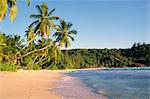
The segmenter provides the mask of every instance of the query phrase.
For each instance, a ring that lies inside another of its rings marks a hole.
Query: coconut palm
[[[52,16],[52,13],[56,10],[54,9],[49,12],[47,11],[49,10],[46,3],[43,2],[42,5],[36,5],[37,11],[38,9],[38,14],[32,14],[31,13],[30,18],[33,18],[38,19],[32,23],[31,23],[30,27],[31,26],[35,25],[34,33],[38,33],[40,36],[44,37],[48,37],[49,36],[51,31],[54,29],[55,25],[56,24],[52,21],[59,19],[60,18],[56,16]]]
[[[70,47],[70,43],[69,38],[73,41],[74,41],[74,37],[73,39],[72,35],[76,35],[77,33],[77,31],[75,30],[70,30],[72,26],[72,23],[68,22],[68,23],[63,20],[60,20],[60,25],[57,25],[57,29],[56,27],[57,30],[53,36],[56,38],[56,42],[59,42],[59,45],[62,47],[66,46],[64,47]]]
[[[50,58],[56,63],[59,59],[60,61],[61,50],[60,49],[56,44],[56,43],[52,45],[49,51]]]
[[[15,18],[17,15],[18,11],[17,4],[17,0],[0,0],[0,23],[2,20],[6,15],[8,8],[10,11],[9,16],[11,21],[13,22]],[[27,0],[28,4],[29,7],[30,4],[30,0]]]
[[[34,34],[32,26],[29,26],[27,31],[24,32],[26,32],[25,36],[27,36],[27,44],[22,47],[21,50],[16,53],[16,55],[20,53],[22,51],[29,45],[30,49],[32,47],[32,43],[33,45],[35,38],[36,40],[36,35]]]
[[[17,4],[16,0],[0,0],[0,21],[2,21],[2,20],[5,16],[7,12],[8,8],[9,8],[10,12],[9,16],[11,21],[13,22],[15,17],[16,17],[17,13],[18,13]]]
[[[34,34],[32,26],[29,26],[27,31],[24,32],[26,32],[25,37],[26,35],[29,46],[32,46],[33,43],[36,38],[36,35]]]

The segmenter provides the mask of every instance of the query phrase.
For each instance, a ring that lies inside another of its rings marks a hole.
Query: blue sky
[[[132,46],[134,42],[147,42],[148,44],[148,36],[150,36],[150,33],[148,24],[149,22],[148,17],[150,17],[150,11],[147,9],[150,9],[150,3],[146,0],[31,0],[31,4],[29,8],[27,5],[26,0],[18,0],[18,7],[19,11],[18,15],[13,23],[11,23],[8,17],[8,13],[4,20],[0,23],[0,31],[5,33],[8,34],[16,33],[24,37],[25,33],[26,32],[24,32],[29,24],[33,22],[33,19],[29,19],[29,15],[32,13],[37,13],[36,8],[35,10],[35,5],[40,4],[44,1],[48,4],[49,8],[49,9],[56,8],[55,13],[54,11],[53,15],[60,16],[60,18],[73,23],[73,28],[71,29],[76,29],[78,32],[77,36],[75,36],[75,42],[73,42],[71,48],[128,48]]]

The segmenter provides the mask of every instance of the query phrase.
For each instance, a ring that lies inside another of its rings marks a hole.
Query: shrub
[[[30,64],[27,66],[27,70],[39,70],[40,69],[39,65],[34,64]]]
[[[40,69],[39,65],[33,65],[33,70],[39,70]]]
[[[46,69],[51,70],[57,70],[58,68],[58,66],[54,65],[50,66]]]
[[[17,69],[16,65],[7,63],[6,64],[1,62],[0,63],[0,71],[10,71],[14,72],[18,70]]]

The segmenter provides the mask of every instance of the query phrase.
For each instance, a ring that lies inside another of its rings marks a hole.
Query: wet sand
[[[62,78],[58,80],[54,80],[51,82],[55,83],[56,87],[50,88],[49,91],[62,97],[60,98],[62,99],[109,99],[106,96],[94,93],[93,91],[82,82],[82,80],[76,77],[71,76],[67,74],[64,74],[66,75]]]

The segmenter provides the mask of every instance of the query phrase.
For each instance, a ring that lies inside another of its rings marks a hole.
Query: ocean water
[[[108,97],[108,99],[150,99],[150,67],[146,68],[131,68],[121,69],[117,68],[107,69],[100,70],[102,69],[96,70],[79,70],[70,73],[71,76],[77,77],[81,79],[86,85],[87,86],[91,88],[92,92],[96,94],[100,94]]]

